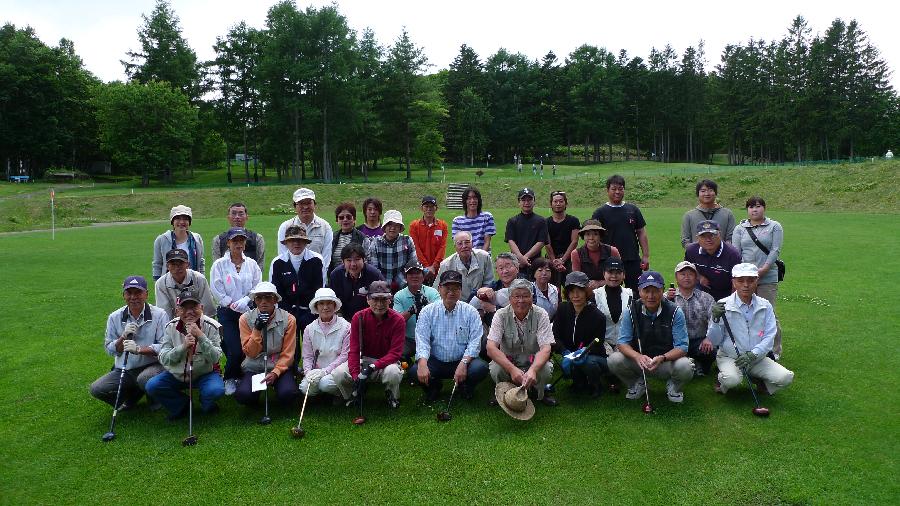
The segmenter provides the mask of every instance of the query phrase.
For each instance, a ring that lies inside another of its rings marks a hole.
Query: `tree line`
[[[464,43],[448,69],[432,72],[425,53],[404,32],[386,48],[379,45],[372,30],[355,33],[335,5],[301,10],[288,0],[272,5],[261,29],[239,22],[215,40],[213,61],[200,61],[181,33],[177,15],[165,0],[160,0],[138,29],[140,48],[124,55],[125,82],[103,83],[86,70],[71,41],[64,39],[54,48],[41,43],[32,29],[7,24],[0,29],[0,157],[14,173],[20,168],[37,177],[50,166],[86,168],[92,160],[111,159],[118,173],[173,180],[179,173],[228,160],[228,177],[248,180],[261,176],[284,180],[364,178],[381,163],[399,163],[410,177],[413,162],[431,170],[446,161],[474,166],[485,162],[508,163],[516,159],[591,163],[636,158],[664,161],[708,161],[713,153],[727,153],[730,163],[801,161],[882,154],[900,135],[900,99],[889,83],[889,67],[856,21],[834,20],[824,33],[815,35],[803,16],[794,18],[781,41],[752,40],[727,46],[710,73],[702,40],[679,55],[670,45],[651,49],[646,59],[585,44],[561,59],[551,51],[538,61],[502,48],[484,59]],[[244,155],[240,166],[231,165],[237,153]]]

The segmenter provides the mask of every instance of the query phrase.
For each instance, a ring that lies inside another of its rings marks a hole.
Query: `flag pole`
[[[55,190],[51,188],[50,192],[51,208],[51,213],[52,235],[52,240],[55,240]]]

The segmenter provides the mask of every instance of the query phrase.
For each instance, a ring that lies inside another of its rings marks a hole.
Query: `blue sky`
[[[537,59],[551,50],[561,59],[584,42],[616,52],[625,48],[630,55],[646,57],[653,45],[659,48],[670,42],[678,53],[704,39],[709,70],[717,63],[725,44],[745,42],[751,37],[769,40],[783,37],[793,17],[800,13],[808,20],[814,34],[824,32],[834,18],[857,19],[893,71],[892,84],[899,87],[900,39],[896,34],[899,9],[890,2],[858,1],[769,1],[741,2],[719,1],[678,2],[649,0],[638,2],[569,1],[471,1],[343,0],[336,2],[352,28],[359,32],[370,26],[382,44],[389,45],[405,26],[416,44],[423,47],[433,70],[448,67],[463,42],[474,48],[483,59],[502,47]],[[127,50],[137,49],[136,31],[142,22],[141,15],[152,11],[155,0],[0,0],[0,22],[32,26],[43,41],[54,46],[62,36],[73,40],[88,69],[105,81],[125,78],[120,61]],[[243,20],[252,26],[263,27],[266,11],[276,0],[171,0],[171,4],[180,18],[184,36],[201,59],[212,59],[215,37],[224,35],[231,26]],[[300,8],[330,4],[326,1],[298,2]]]

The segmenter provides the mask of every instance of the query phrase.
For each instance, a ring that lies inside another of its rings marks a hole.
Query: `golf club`
[[[752,381],[746,368],[741,368],[741,371],[748,384],[748,387],[753,397],[755,404],[755,406],[752,411],[755,416],[762,417],[768,417],[770,413],[769,409],[761,406],[758,396],[753,386]],[[723,319],[726,331],[730,339],[737,354],[740,355],[740,351],[738,349],[727,318],[724,314]]]
[[[301,409],[297,426],[291,428],[291,434],[293,438],[298,439],[305,437],[305,431],[302,427],[302,421],[305,409],[306,404],[309,394],[311,387],[311,382],[307,382],[307,390],[305,394]],[[312,367],[315,368],[317,364],[317,360],[319,355],[318,349],[315,353],[313,362]]]
[[[264,416],[259,420],[259,424],[264,425],[269,425],[271,421],[268,410],[268,384],[264,391]],[[268,376],[268,358],[266,329],[264,328],[261,332],[262,342],[263,340],[264,365],[264,375]]]
[[[189,435],[182,442],[182,446],[194,446],[197,442],[197,436],[193,434],[193,426],[192,422],[193,418],[193,395],[192,382],[193,360],[196,344],[190,348],[189,353],[187,367],[189,382],[189,411],[188,415],[189,421]]]
[[[450,396],[448,401],[446,410],[442,411],[437,414],[437,420],[440,422],[445,422],[450,421],[452,417],[450,413],[450,407],[452,403],[452,400],[458,385],[458,382],[454,382],[454,385]]]
[[[123,364],[119,379],[116,397],[111,421],[109,431],[102,436],[102,441],[107,442],[112,441],[115,437],[114,429],[118,410],[123,381],[127,364],[129,353],[125,351]]]
[[[355,425],[361,425],[366,423],[366,418],[363,413],[363,399],[365,395],[365,378],[360,378],[358,375],[354,392],[358,407],[358,416],[351,421]],[[359,335],[359,358],[360,372],[362,372],[363,362],[362,363],[363,353],[363,340],[364,332],[363,315],[360,313],[359,322],[360,326]]]
[[[650,414],[654,411],[649,399],[649,386],[646,377],[646,372],[643,366],[640,367],[644,383],[646,400],[642,408],[643,412],[646,414]],[[633,318],[634,312],[636,307],[633,302],[633,297],[629,297],[630,319],[633,332],[638,344],[640,354],[643,355],[641,342]]]

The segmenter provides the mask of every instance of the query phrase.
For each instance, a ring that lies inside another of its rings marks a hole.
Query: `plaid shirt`
[[[443,302],[439,300],[424,307],[419,316],[415,331],[416,343],[416,360],[433,357],[442,362],[458,362],[463,356],[476,357],[480,351],[483,328],[480,317],[476,309],[465,302],[459,301],[451,312],[447,310]]]
[[[417,259],[415,245],[409,236],[400,234],[393,242],[389,242],[384,236],[379,236],[370,242],[367,252],[367,261],[380,270],[387,282],[392,284],[396,283],[398,289],[406,285],[403,269],[407,265],[417,263]]]
[[[715,301],[711,295],[698,289],[694,289],[690,298],[685,298],[681,293],[680,289],[676,289],[675,303],[684,313],[690,342],[701,341],[706,338],[709,322],[711,318],[711,310]]]

